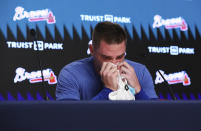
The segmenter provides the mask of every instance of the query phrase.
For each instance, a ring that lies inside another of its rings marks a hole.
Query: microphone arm
[[[169,85],[167,81],[162,74],[157,66],[155,64],[156,70],[157,70],[164,81],[166,85],[166,86],[168,89],[171,96],[173,100],[177,100],[177,98],[176,98],[172,89]],[[145,58],[148,59],[147,56],[148,56],[148,52],[145,46],[143,49],[144,51],[141,55],[142,58],[144,58],[144,61],[146,62],[149,60],[145,60]]]
[[[170,93],[171,96],[173,100],[177,100],[177,98],[175,96],[173,91],[171,87],[170,88],[167,80],[166,80],[160,71],[159,69],[158,72],[166,84]]]

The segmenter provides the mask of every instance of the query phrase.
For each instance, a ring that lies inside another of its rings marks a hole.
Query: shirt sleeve
[[[58,80],[57,86],[56,89],[56,100],[80,100],[80,96],[79,87],[77,83],[76,78],[72,75],[74,74],[69,71],[70,70],[63,68],[65,69],[62,69],[59,75]]]
[[[142,92],[139,92],[145,95],[150,99],[157,99],[158,97],[156,94],[153,82],[152,77],[147,68],[144,66],[142,73],[142,75],[139,81],[142,89]]]
[[[102,89],[96,96],[91,99],[93,100],[108,100],[108,96],[109,94],[112,90],[108,88],[106,88],[106,87]]]
[[[141,91],[137,94],[135,96],[136,99],[139,100],[149,100],[150,99],[145,93],[142,88]]]

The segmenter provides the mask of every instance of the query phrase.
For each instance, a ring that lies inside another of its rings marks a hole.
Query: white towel
[[[118,88],[117,90],[110,93],[109,92],[108,98],[109,96],[109,100],[135,100],[135,96],[133,95],[129,89],[128,84],[126,78],[123,82],[122,78],[123,79],[120,75],[119,70],[118,72],[118,79],[117,77],[118,81]],[[124,87],[127,86],[126,88]]]

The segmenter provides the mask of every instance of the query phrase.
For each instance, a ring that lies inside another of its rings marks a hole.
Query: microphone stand
[[[169,85],[168,82],[164,77],[160,71],[160,70],[157,69],[157,71],[165,82],[166,85],[168,89],[173,100],[177,100],[177,98],[176,98],[172,89]]]
[[[43,72],[42,69],[43,71],[42,66],[40,58],[40,55],[38,51],[39,51],[39,49],[36,36],[36,32],[33,28],[32,30],[31,28],[30,33],[33,38],[33,45],[36,41],[36,45],[37,51],[36,51],[38,63],[39,63],[39,67],[41,72],[42,84],[43,89],[42,90],[44,99],[46,100],[50,100],[49,99],[46,93],[46,87],[44,81],[45,83],[44,78]]]
[[[166,87],[167,87],[170,94],[173,100],[177,100],[177,98],[176,98],[172,89],[169,85],[167,81],[162,74],[157,66],[156,65],[157,73],[158,71],[160,75],[164,81],[166,85]],[[148,54],[148,53],[146,50],[145,53],[144,52],[141,56],[145,58],[147,58]],[[145,61],[147,61],[146,59]]]

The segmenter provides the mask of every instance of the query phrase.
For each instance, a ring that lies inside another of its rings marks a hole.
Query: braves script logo
[[[168,19],[164,20],[166,19],[161,19],[163,18],[159,15],[155,15],[154,18],[153,28],[160,27],[164,25],[166,29],[180,28],[181,31],[186,31],[188,29],[187,24],[183,18],[181,17]]]
[[[22,20],[22,19],[26,18],[29,20],[27,21],[34,22],[41,21],[45,21],[49,24],[57,23],[56,22],[56,21],[55,17],[52,12],[53,11],[51,11],[48,9],[39,10],[27,12],[28,11],[25,11],[23,7],[18,6],[18,7],[15,8],[15,14],[13,18],[14,21],[18,20]]]
[[[29,73],[30,72],[26,72],[24,68],[19,67],[19,68],[16,69],[16,74],[14,79],[14,83],[21,82],[27,79],[28,79],[30,83],[35,83],[42,82],[41,70],[40,72],[40,70],[36,71],[33,71]],[[48,84],[55,84],[57,83],[57,79],[55,74],[54,73],[51,69],[46,69],[42,71],[44,77],[44,81],[48,81]]]
[[[190,78],[186,72],[184,71],[173,73],[169,74],[165,74],[164,71],[160,70],[161,73],[164,77],[168,83],[169,84],[174,84],[181,83],[185,86],[186,86],[191,84]],[[156,72],[156,75],[155,84],[158,84],[164,82],[164,81],[159,73],[160,72]]]

